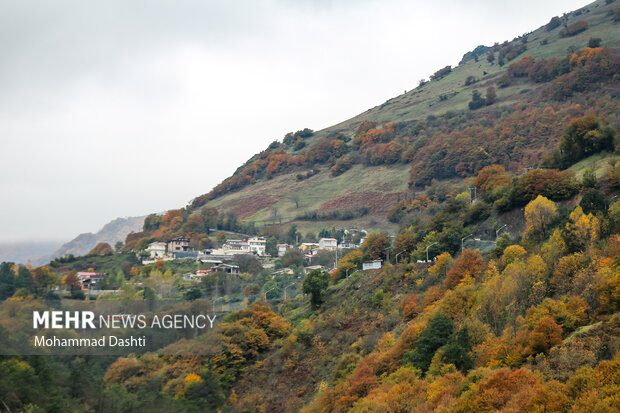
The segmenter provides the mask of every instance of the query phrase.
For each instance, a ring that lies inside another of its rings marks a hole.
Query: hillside
[[[198,197],[190,203],[190,211],[202,205],[213,206],[224,212],[232,211],[241,219],[256,222],[259,226],[275,222],[295,224],[304,232],[324,227],[361,227],[394,231],[397,227],[386,220],[385,214],[390,204],[424,190],[435,179],[461,180],[472,175],[483,166],[498,163],[514,173],[525,167],[537,166],[545,152],[554,147],[570,119],[592,111],[617,129],[618,123],[613,102],[608,99],[618,93],[618,82],[596,79],[563,93],[553,93],[558,84],[571,82],[569,73],[560,79],[536,80],[514,72],[506,79],[511,67],[528,55],[540,62],[551,59],[570,59],[571,54],[587,47],[590,38],[601,38],[600,46],[614,49],[620,46],[620,35],[613,11],[615,4],[598,1],[577,11],[562,16],[558,27],[544,26],[507,42],[473,49],[481,53],[475,59],[470,51],[458,66],[445,73],[438,71],[432,80],[344,122],[310,134],[306,130],[287,135],[282,141],[272,143],[268,149],[252,158],[233,175],[209,193]],[[363,205],[369,206],[369,214],[342,222],[337,220],[307,222],[296,218],[306,212],[355,209]],[[475,110],[467,108],[475,90],[483,97],[489,87],[494,87],[496,96],[492,104]],[[588,22],[587,29],[571,36],[564,36],[561,30],[580,21]],[[606,81],[605,92],[599,86],[601,80]],[[360,127],[371,133],[361,137]],[[298,174],[311,177],[300,181]],[[491,51],[495,60],[487,59]],[[581,97],[572,99],[575,92]]]

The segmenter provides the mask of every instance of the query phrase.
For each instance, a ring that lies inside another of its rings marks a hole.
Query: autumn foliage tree
[[[414,293],[409,295],[403,300],[402,307],[402,311],[403,317],[407,320],[411,320],[421,311],[419,299],[419,295]]]
[[[475,186],[482,192],[486,194],[505,186],[511,182],[511,179],[506,172],[505,168],[501,165],[494,164],[492,165],[486,166],[479,171],[477,176],[474,181]]]
[[[445,289],[451,289],[457,286],[458,284],[464,277],[469,276],[473,278],[477,278],[484,272],[486,265],[483,259],[479,253],[470,249],[464,249],[461,255],[458,256],[454,261],[454,263],[448,272],[444,283]]]
[[[362,250],[364,260],[376,260],[385,258],[386,254],[386,250],[390,244],[388,239],[385,234],[375,233],[370,233],[366,238],[364,242],[361,247],[361,252]]]
[[[428,270],[431,275],[437,278],[443,277],[447,275],[448,269],[452,264],[453,260],[451,255],[447,251],[437,256],[434,264]]]
[[[397,253],[401,253],[405,254],[413,252],[416,248],[417,242],[415,234],[408,232],[402,232],[394,239],[394,249]]]
[[[73,298],[83,295],[81,289],[81,284],[79,279],[74,272],[71,272],[64,277],[64,284],[69,290]]]
[[[604,150],[609,151],[613,151],[614,145],[614,137],[615,133],[611,127],[607,126],[602,126],[599,119],[592,115],[585,115],[587,116],[572,120],[563,133],[559,146],[562,153],[562,166],[566,167],[580,160],[593,154]]]
[[[552,223],[555,218],[557,211],[557,209],[554,202],[540,195],[536,199],[530,202],[525,208],[525,213],[526,227],[524,236],[538,241],[541,241],[546,239]]]
[[[338,280],[345,277],[356,270],[361,267],[363,259],[363,253],[358,250],[347,253],[342,259],[341,258],[338,262],[336,277]]]
[[[539,319],[530,335],[530,346],[532,354],[534,354],[542,352],[547,353],[553,346],[562,342],[562,328],[556,323],[554,319],[548,316],[546,316]]]

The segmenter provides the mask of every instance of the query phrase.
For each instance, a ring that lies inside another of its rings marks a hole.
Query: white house
[[[337,248],[337,240],[334,238],[323,238],[319,239],[319,249],[332,250],[338,249]]]
[[[222,245],[222,249],[213,251],[214,254],[228,255],[243,254],[255,254],[261,256],[265,255],[266,241],[263,237],[254,237],[243,240],[228,240]]]
[[[244,248],[244,240],[229,239],[222,245],[222,249],[225,251],[230,251],[243,252]]]
[[[278,254],[279,257],[283,256],[286,252],[288,249],[292,248],[292,245],[288,244],[277,244]]]
[[[365,262],[362,264],[363,270],[380,269],[382,266],[382,260],[373,260],[375,261]]]
[[[164,242],[153,242],[147,246],[146,250],[149,254],[150,258],[164,258],[166,254],[166,243]]]
[[[263,237],[258,237],[248,238],[247,243],[250,252],[255,253],[260,256],[266,255],[265,254],[266,245],[266,241]]]

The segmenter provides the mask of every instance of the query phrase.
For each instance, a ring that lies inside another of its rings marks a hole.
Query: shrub
[[[601,38],[590,38],[588,41],[588,47],[591,48],[596,48],[600,47],[602,40]]]
[[[451,65],[449,65],[437,71],[432,75],[431,74],[430,78],[432,81],[441,79],[442,78],[448,75],[448,74],[452,72]]]
[[[582,199],[579,205],[582,209],[585,214],[593,213],[594,214],[597,212],[604,211],[606,207],[605,201],[601,193],[596,189],[589,189],[584,192]]]
[[[468,106],[470,110],[475,110],[485,105],[485,101],[481,96],[478,90],[474,90],[472,93],[472,99],[469,103]]]
[[[585,31],[588,27],[588,23],[583,20],[579,20],[569,25],[560,31],[560,36],[563,37],[568,37],[573,36],[579,33]]]
[[[352,163],[347,157],[343,157],[334,164],[330,169],[331,175],[335,177],[340,175],[348,170],[352,167]]]
[[[588,115],[573,120],[565,130],[560,141],[559,146],[562,152],[562,167],[567,167],[584,158],[602,151],[613,151],[614,147],[614,138],[615,132],[610,126],[604,127],[600,124],[599,119],[592,115]]]
[[[551,19],[547,25],[545,26],[545,30],[549,32],[558,27],[561,25],[561,19],[557,16],[556,16],[552,18]]]
[[[307,211],[300,215],[296,217],[297,220],[310,221],[317,221],[340,220],[349,220],[367,215],[370,209],[366,206],[362,206],[354,209],[337,209],[326,211]]]

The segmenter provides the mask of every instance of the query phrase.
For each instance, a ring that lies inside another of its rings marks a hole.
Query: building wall
[[[380,261],[374,261],[372,262],[364,262],[363,265],[363,270],[378,269],[380,269],[382,266],[382,262]]]

